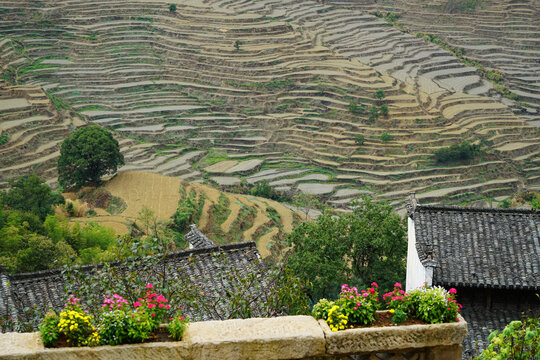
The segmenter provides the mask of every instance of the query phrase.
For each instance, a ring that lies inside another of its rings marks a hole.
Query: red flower
[[[452,294],[456,294],[457,292],[458,291],[454,288],[452,288],[447,291]]]

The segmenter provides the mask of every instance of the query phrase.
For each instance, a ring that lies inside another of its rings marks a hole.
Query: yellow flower
[[[389,311],[392,315],[395,311],[394,309],[390,309]]]

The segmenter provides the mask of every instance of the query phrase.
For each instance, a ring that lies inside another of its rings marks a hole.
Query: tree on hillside
[[[327,212],[320,216],[316,222],[306,222],[295,229],[288,237],[289,245],[293,246],[288,263],[288,265],[296,275],[311,283],[310,296],[313,300],[334,295],[338,292],[342,283],[352,281],[357,285],[369,284],[373,281],[378,282],[383,291],[391,289],[395,281],[402,282],[405,276],[405,257],[407,248],[406,229],[403,221],[388,204],[373,201],[368,197],[363,197],[356,205],[352,213],[347,214],[333,215]]]
[[[43,221],[47,215],[52,213],[52,206],[58,204],[63,204],[65,199],[59,194],[53,193],[50,187],[45,184],[45,180],[41,179],[36,174],[22,176],[9,182],[10,186],[10,190],[0,194],[2,199],[3,204],[12,209],[29,212],[38,216]]]
[[[94,125],[82,128],[76,131],[63,141],[58,162],[59,183],[66,188],[73,186],[79,188],[88,183],[98,184],[103,175],[116,172],[118,166],[124,164],[124,159],[120,151],[118,142],[113,137],[110,131]]]

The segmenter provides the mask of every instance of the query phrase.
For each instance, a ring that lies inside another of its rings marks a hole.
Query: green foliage
[[[135,309],[128,308],[124,309],[105,310],[99,319],[99,325],[98,329],[100,338],[100,345],[114,345],[134,343],[141,343],[148,339],[154,328],[150,315],[143,311],[136,311]]]
[[[348,109],[352,114],[357,115],[362,115],[365,111],[365,106],[364,104],[360,104],[360,105],[356,102],[351,100],[348,106]]]
[[[377,104],[381,104],[382,100],[385,98],[385,94],[384,90],[380,89],[375,91],[375,97]]]
[[[92,125],[93,126],[84,127],[76,131],[63,141],[60,151],[60,156],[58,160],[58,166],[59,182],[64,188],[68,188],[72,186],[79,188],[88,183],[99,183],[102,176],[116,171],[118,166],[124,164],[124,159],[120,151],[118,142],[113,137],[109,131],[98,126]]]
[[[388,106],[386,105],[381,105],[379,109],[380,114],[384,116],[387,116],[389,112]]]
[[[394,314],[393,315],[391,320],[392,324],[398,325],[407,320],[407,313],[403,310],[398,308],[392,311],[391,309],[390,312]]]
[[[538,193],[534,195],[534,196],[530,201],[530,203],[533,208],[533,209],[540,210],[540,193]]]
[[[455,161],[459,161],[468,160],[473,158],[480,154],[480,145],[472,144],[466,141],[465,141],[460,144],[454,144],[448,147],[444,147],[439,149],[435,151],[434,156],[437,163],[446,163]]]
[[[333,306],[335,305],[335,301],[330,301],[324,298],[322,298],[313,306],[312,311],[312,316],[317,319],[321,319],[326,320],[328,317],[328,313]]]
[[[384,142],[387,142],[392,140],[393,138],[393,136],[386,132],[383,132],[380,137],[380,140]]]
[[[365,196],[356,204],[352,213],[333,215],[328,212],[323,213],[315,222],[305,222],[293,230],[287,240],[292,247],[288,265],[300,278],[310,282],[309,294],[312,299],[327,298],[335,294],[335,288],[351,279],[358,279],[364,283],[374,278],[384,289],[391,289],[394,279],[404,280],[405,271],[406,239],[406,228],[402,219],[394,213],[392,207],[384,203],[376,202]]]
[[[196,219],[198,219],[202,210],[204,203],[204,197],[197,198],[196,192],[192,190],[189,194],[185,195],[185,191],[182,187],[182,194],[180,202],[178,207],[173,217],[173,226],[174,230],[180,233],[184,232],[188,229],[190,224],[194,223]]]
[[[16,271],[26,271],[28,272],[37,271],[50,268],[59,267],[61,259],[68,259],[75,254],[72,248],[66,243],[62,241],[55,243],[50,239],[45,236],[34,234],[29,234],[26,240],[26,246],[17,252],[15,257],[16,263]]]
[[[457,317],[460,306],[455,299],[455,289],[451,289],[448,291],[441,287],[431,287],[424,286],[422,288],[411,290],[406,297],[407,307],[408,312],[413,316],[428,323],[444,323],[457,321]]]
[[[52,206],[65,203],[63,197],[59,194],[53,193],[50,187],[45,184],[45,180],[41,179],[36,174],[22,176],[9,182],[10,186],[10,191],[0,193],[1,198],[3,203],[12,209],[20,210],[32,213],[38,216],[41,220],[45,219],[47,215],[53,212]]]
[[[238,40],[236,40],[234,44],[235,50],[238,51],[240,50],[240,45],[244,44],[243,43],[242,41]]]
[[[184,333],[187,328],[189,324],[189,318],[182,316],[181,310],[179,310],[172,320],[168,323],[168,330],[170,335],[173,339],[177,341],[181,341]]]
[[[522,321],[513,321],[505,327],[505,329],[501,332],[497,330],[492,332],[488,338],[490,345],[474,360],[532,360],[540,358],[540,318],[527,318]]]
[[[349,288],[347,284],[342,285],[338,300],[334,302],[330,302],[326,299],[322,299],[314,305],[313,310],[314,317],[324,319],[328,324],[332,331],[344,330],[345,328],[349,327],[370,325],[374,320],[375,312],[379,306],[378,299],[377,283],[372,283],[372,287],[360,292],[356,287]]]
[[[56,346],[60,333],[58,328],[58,324],[60,320],[59,316],[52,310],[47,313],[40,326],[39,325],[40,336],[42,340],[45,347],[52,347]]]
[[[0,135],[0,145],[2,145],[8,142],[8,134],[9,133],[5,132],[4,133]]]
[[[99,336],[95,328],[92,324],[92,316],[85,314],[81,309],[74,309],[72,310],[68,308],[60,313],[60,319],[58,325],[59,330],[61,335],[65,337],[70,346],[94,346],[99,344]]]
[[[175,13],[177,9],[177,8],[176,4],[170,4],[169,6],[169,10],[171,13]]]
[[[365,136],[360,134],[355,137],[355,141],[356,145],[360,146],[364,144],[365,140]]]
[[[507,198],[505,199],[499,203],[498,207],[503,208],[510,208],[512,202],[510,198]]]
[[[376,106],[371,106],[369,109],[368,123],[374,123],[379,117],[379,108]]]

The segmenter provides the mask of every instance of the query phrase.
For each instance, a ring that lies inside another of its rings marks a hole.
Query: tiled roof
[[[185,240],[190,244],[190,248],[195,249],[215,246],[215,244],[199,230],[195,224],[190,225],[191,230],[184,236]]]
[[[182,277],[186,277],[209,293],[218,297],[226,294],[226,283],[218,280],[223,271],[229,268],[233,268],[243,275],[255,269],[261,269],[260,255],[254,242],[244,242],[219,246],[215,246],[170,253],[164,256],[157,265],[161,271],[164,267],[167,279]],[[63,306],[64,296],[64,285],[66,281],[60,269],[30,273],[10,275],[4,271],[0,273],[0,318],[6,315],[12,316],[14,319],[29,320],[27,310],[34,308],[41,311],[51,307],[59,309]],[[190,313],[188,309],[187,313],[192,319],[201,320],[213,319],[212,314],[203,315]],[[86,272],[92,272],[102,267],[102,264],[82,267],[79,269]],[[122,262],[115,262],[112,266],[122,266]],[[254,314],[258,313],[254,309]]]
[[[489,308],[470,303],[463,303],[463,308],[462,315],[468,324],[468,334],[463,343],[463,359],[471,360],[471,356],[476,356],[489,345],[488,336],[494,330],[503,330],[506,325],[515,320],[522,320],[524,315],[540,317],[540,307],[536,306],[532,311],[529,307],[517,304],[507,304],[496,306]]]
[[[467,208],[449,206],[445,207],[441,206],[415,205],[408,214],[413,218],[416,236],[416,245],[420,261],[425,264],[429,261],[433,261],[435,265],[433,273],[433,284],[451,287],[464,286],[510,289],[540,290],[540,212],[534,210]]]

